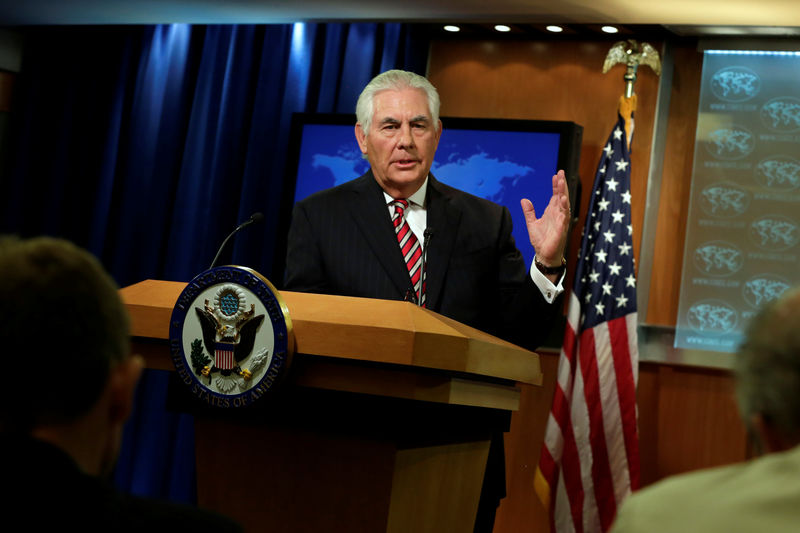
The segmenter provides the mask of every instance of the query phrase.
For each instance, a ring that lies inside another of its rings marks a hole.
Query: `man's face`
[[[424,90],[408,88],[400,90],[387,90],[377,93],[373,98],[374,111],[369,132],[365,132],[359,123],[354,129],[361,151],[367,156],[376,179],[386,193],[395,198],[406,198],[418,190],[427,176],[431,166],[441,133],[441,122],[433,123]]]

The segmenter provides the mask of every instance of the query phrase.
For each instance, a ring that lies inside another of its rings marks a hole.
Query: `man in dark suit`
[[[393,70],[379,75],[364,88],[357,102],[355,134],[362,153],[369,161],[371,170],[355,180],[308,197],[295,206],[288,241],[285,288],[289,290],[375,298],[415,301],[436,312],[533,350],[548,333],[559,308],[565,262],[563,258],[570,217],[569,200],[563,170],[553,177],[553,195],[541,218],[537,218],[530,200],[521,200],[530,239],[537,255],[529,270],[511,235],[511,218],[507,209],[440,183],[429,173],[442,130],[438,93],[428,80],[413,73]],[[474,531],[491,531],[497,505],[506,492],[502,432],[494,434]]]
[[[429,173],[442,130],[437,90],[423,77],[405,71],[388,71],[371,80],[358,99],[355,133],[361,151],[370,163],[371,171],[357,179],[309,197],[295,205],[288,241],[285,289],[290,290],[387,299],[423,300],[426,308],[534,350],[547,334],[560,306],[554,304],[560,294],[565,262],[563,256],[570,216],[568,195],[563,170],[553,177],[553,196],[542,217],[537,218],[530,200],[521,201],[536,259],[529,270],[511,236],[511,218],[507,209],[442,184]],[[412,234],[405,258],[397,235],[402,239],[406,222]],[[404,202],[401,209],[394,201]]]
[[[63,240],[41,238],[24,241],[8,237],[0,239],[0,345],[5,363],[4,379],[0,391],[0,454],[4,458],[3,477],[0,492],[0,510],[7,521],[17,521],[19,530],[32,531],[78,530],[83,531],[241,531],[240,527],[225,517],[191,507],[136,498],[117,491],[102,478],[110,472],[118,452],[123,426],[132,407],[134,391],[143,366],[142,357],[130,355],[128,317],[112,280],[93,256]]]

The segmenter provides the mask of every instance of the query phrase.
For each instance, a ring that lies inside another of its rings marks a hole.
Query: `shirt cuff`
[[[563,281],[565,278],[566,270],[564,271],[559,279],[557,284],[553,284],[532,262],[530,269],[530,275],[534,283],[540,291],[547,303],[552,303],[560,294],[564,292]]]

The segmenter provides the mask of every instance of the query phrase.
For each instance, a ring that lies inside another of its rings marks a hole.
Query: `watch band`
[[[546,275],[556,275],[560,274],[564,272],[566,267],[566,261],[563,256],[561,260],[561,265],[553,267],[545,265],[539,261],[537,256],[534,256],[534,263],[537,269],[542,273]]]

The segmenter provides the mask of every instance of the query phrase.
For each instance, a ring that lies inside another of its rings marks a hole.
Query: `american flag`
[[[622,98],[617,122],[605,146],[596,174],[577,264],[575,281],[570,299],[567,324],[559,364],[556,388],[535,480],[535,490],[550,513],[551,532],[608,532],[621,502],[639,485],[639,458],[636,401],[638,370],[636,288],[632,242],[629,141],[633,127],[634,99]]]

